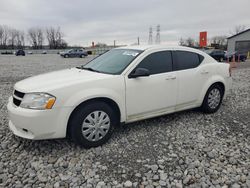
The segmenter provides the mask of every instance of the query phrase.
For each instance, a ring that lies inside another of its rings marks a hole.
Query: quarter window
[[[204,58],[204,57],[198,54],[192,52],[184,51],[177,51],[175,52],[174,63],[174,69],[177,70],[181,70],[190,69],[198,67]]]
[[[170,51],[159,51],[161,52],[156,52],[149,55],[143,59],[137,67],[138,68],[144,68],[149,70],[151,75],[153,74],[157,74],[161,73],[168,72],[172,71],[172,55]]]

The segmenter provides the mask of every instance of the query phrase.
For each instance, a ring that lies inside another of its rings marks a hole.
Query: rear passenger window
[[[174,69],[177,70],[182,70],[195,68],[199,66],[202,61],[203,61],[204,57],[198,54],[192,52],[184,51],[175,51],[174,62]]]
[[[150,72],[150,74],[157,74],[161,73],[168,72],[172,71],[172,55],[170,51],[162,51],[160,52],[156,52],[149,55],[143,59],[137,67],[138,68],[145,68],[149,70]]]

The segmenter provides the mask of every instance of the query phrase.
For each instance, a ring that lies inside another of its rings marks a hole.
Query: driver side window
[[[149,55],[142,60],[137,67],[138,68],[144,68],[149,70],[151,76],[153,74],[158,74],[167,72],[171,72],[172,70],[172,56],[171,51],[159,51],[161,52],[156,52]]]

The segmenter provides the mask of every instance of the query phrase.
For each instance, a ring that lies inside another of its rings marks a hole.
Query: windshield
[[[113,49],[109,51],[94,59],[84,66],[82,66],[83,69],[92,70],[98,72],[100,72],[110,74],[120,74],[142,51],[141,50],[127,49]]]

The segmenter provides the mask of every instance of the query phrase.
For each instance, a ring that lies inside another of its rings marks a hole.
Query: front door
[[[127,118],[128,122],[155,116],[163,114],[169,111],[174,111],[176,103],[177,85],[177,81],[178,79],[175,72],[173,72],[172,59],[172,55],[171,51],[158,51],[160,52],[155,52],[149,55],[142,60],[135,69],[138,68],[144,68],[149,70],[151,76],[144,77],[130,78],[126,77],[126,100]]]

